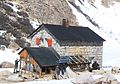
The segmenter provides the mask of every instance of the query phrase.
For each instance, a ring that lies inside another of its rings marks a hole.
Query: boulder
[[[80,74],[82,75],[78,75],[80,76],[76,78],[71,81],[73,84],[95,84],[94,81],[93,77],[91,76],[93,75],[88,74],[90,75],[86,74]]]
[[[24,78],[20,76],[18,75],[20,74],[14,74],[9,76],[5,79],[8,81],[13,82],[23,82],[24,80]]]
[[[0,74],[0,79],[4,79],[9,76],[13,74],[9,71],[7,70],[3,70],[5,71],[1,71]]]
[[[11,63],[6,61],[4,63],[3,61],[0,65],[0,68],[14,68],[14,64]]]
[[[118,67],[113,67],[111,71],[113,73],[120,73],[120,68]]]

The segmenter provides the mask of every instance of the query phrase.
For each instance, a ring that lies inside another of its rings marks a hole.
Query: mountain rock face
[[[113,3],[115,2],[120,2],[120,0],[101,0],[101,4],[106,7],[108,8],[109,7],[115,4]],[[91,3],[94,4],[95,1],[98,1],[96,0],[87,0]]]
[[[13,10],[13,8],[14,4],[10,3],[11,2],[0,1],[0,31],[1,35],[0,33],[0,38],[3,39],[5,39],[0,41],[0,46],[2,45],[6,45],[5,43],[6,41],[7,45],[9,45],[11,41],[16,41],[18,43],[22,41],[22,42],[24,41],[25,43],[25,39],[21,39],[24,37],[27,37],[27,34],[28,36],[31,32],[35,31],[34,30],[31,24],[30,23],[27,13],[23,12],[25,11],[17,11]],[[20,43],[23,44],[24,46],[24,43]],[[4,30],[4,33],[2,33],[3,32]],[[26,14],[26,17],[25,15]]]
[[[120,2],[120,0],[102,0],[101,2],[103,6],[108,7],[112,6],[113,4],[114,6],[114,2]]]
[[[67,3],[66,0],[18,0],[16,1],[22,5],[22,8],[21,9],[25,11],[29,14],[30,18],[30,19],[34,20],[37,19],[39,23],[49,23],[60,24],[62,23],[62,19],[64,18],[68,18],[69,19],[71,24],[74,25],[78,25],[77,21],[76,23],[76,19],[75,15],[72,14],[72,10],[71,9]]]

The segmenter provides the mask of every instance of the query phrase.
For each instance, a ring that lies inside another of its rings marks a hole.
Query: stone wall
[[[94,57],[94,60],[92,61],[96,60],[100,65],[101,67],[102,65],[102,56],[103,50],[102,52],[103,48],[102,46],[61,46],[58,48],[59,47],[54,48],[56,47],[53,48],[62,56],[66,55],[69,56],[69,55],[72,56],[77,55],[81,55],[85,57],[87,59],[90,57]]]

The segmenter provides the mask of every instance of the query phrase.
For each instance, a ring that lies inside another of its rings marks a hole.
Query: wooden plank
[[[40,70],[39,77],[42,78],[42,68],[40,66]]]

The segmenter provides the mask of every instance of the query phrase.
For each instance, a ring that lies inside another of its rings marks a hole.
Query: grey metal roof
[[[59,58],[59,56],[54,49],[49,47],[50,48],[44,47],[29,47],[25,48],[31,57],[33,57],[34,60],[42,67],[47,67],[54,66],[58,65],[57,61]]]
[[[57,39],[61,41],[73,41],[88,42],[95,42],[104,41],[104,39],[102,38],[94,32],[89,28],[87,27],[73,26],[66,27],[61,25],[54,25],[48,24],[44,24],[44,25]]]
[[[36,33],[37,32],[41,31],[39,29],[41,28],[45,28],[49,30],[50,34],[51,34],[57,39],[60,41],[73,41],[88,42],[101,42],[105,41],[105,40],[89,28],[88,27],[76,26],[72,26],[66,27],[62,25],[47,24],[43,24],[39,26],[39,28],[35,30],[31,35],[30,33],[30,36],[34,36]]]

